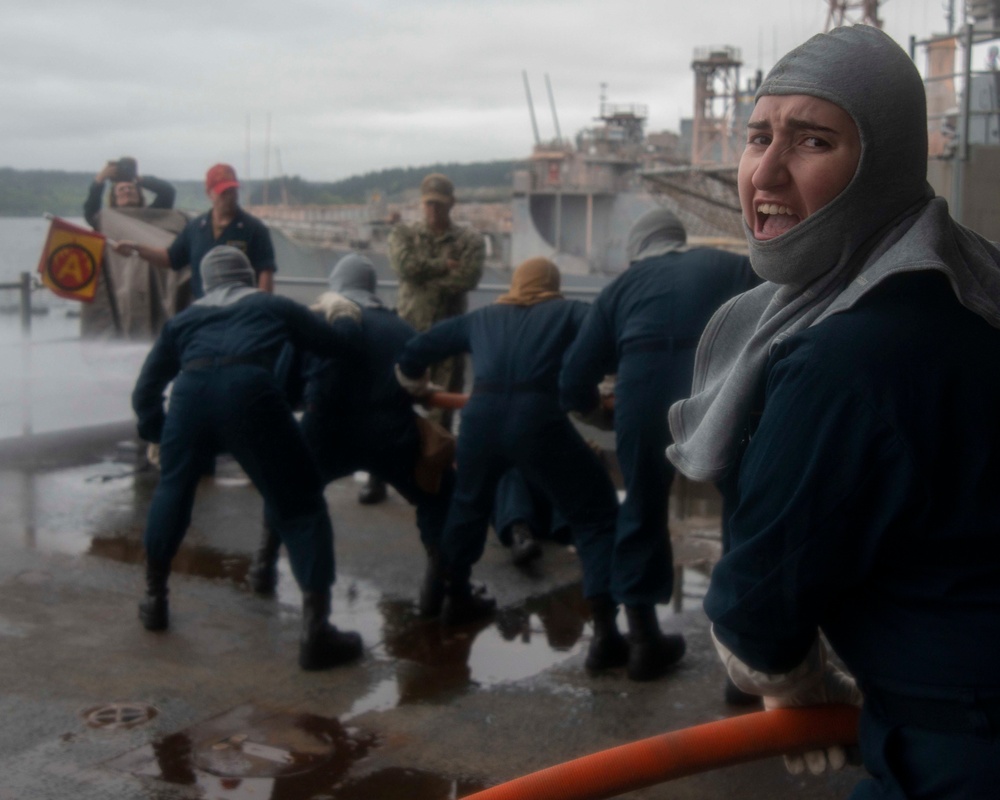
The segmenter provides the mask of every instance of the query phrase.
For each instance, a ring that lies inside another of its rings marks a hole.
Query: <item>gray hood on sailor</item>
[[[255,288],[256,274],[247,256],[240,250],[232,246],[220,245],[211,249],[202,259],[200,269],[205,296],[195,302],[199,305],[224,306],[229,305],[247,295],[259,291]]]
[[[767,281],[801,287],[835,267],[843,267],[859,251],[870,245],[872,236],[935,195],[926,180],[928,142],[926,126],[926,97],[922,79],[910,58],[888,35],[873,27],[860,25],[837,28],[825,34],[818,34],[780,59],[759,88],[756,99],[766,95],[808,95],[830,101],[846,111],[857,125],[862,148],[859,163],[853,179],[838,197],[783,235],[768,241],[756,241],[744,220],[754,270]],[[863,64],[867,79],[859,80],[859,65]]]
[[[626,245],[626,255],[629,263],[655,257],[670,252],[682,252],[687,250],[687,234],[683,225],[674,213],[664,208],[656,208],[642,215],[632,226],[629,232]]]
[[[377,294],[377,275],[373,264],[370,259],[355,253],[351,253],[341,258],[334,267],[329,277],[329,289],[347,298],[363,308],[377,308],[384,306]]]
[[[203,286],[206,294],[224,284],[236,283],[251,287],[255,286],[255,273],[246,255],[235,247],[224,245],[213,247],[203,258],[200,267]]]

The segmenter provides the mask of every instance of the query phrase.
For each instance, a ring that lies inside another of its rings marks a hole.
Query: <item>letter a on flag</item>
[[[85,302],[92,302],[96,292],[104,252],[105,236],[77,226],[57,217],[52,217],[51,225],[38,268],[44,285],[59,296]]]

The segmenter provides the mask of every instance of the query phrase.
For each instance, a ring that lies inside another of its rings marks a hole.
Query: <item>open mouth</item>
[[[769,239],[777,237],[791,229],[801,221],[800,217],[794,213],[789,207],[776,203],[759,203],[756,208],[758,218],[756,234],[758,239]]]

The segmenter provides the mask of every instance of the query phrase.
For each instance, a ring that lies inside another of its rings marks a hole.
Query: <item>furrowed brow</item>
[[[820,124],[811,120],[799,118],[790,118],[783,123],[783,126],[791,128],[798,131],[810,131],[834,135],[840,133],[840,131]],[[771,130],[772,126],[770,122],[765,120],[750,120],[746,127],[750,130],[767,131]]]
[[[820,124],[812,120],[797,118],[790,118],[787,122],[788,126],[796,130],[803,131],[811,131],[829,134],[838,134],[840,131]]]

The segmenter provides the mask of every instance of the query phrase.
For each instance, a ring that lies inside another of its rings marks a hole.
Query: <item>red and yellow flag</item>
[[[96,292],[104,251],[105,237],[99,233],[77,226],[57,217],[52,217],[51,225],[38,268],[43,284],[59,296],[85,302],[92,302]]]

